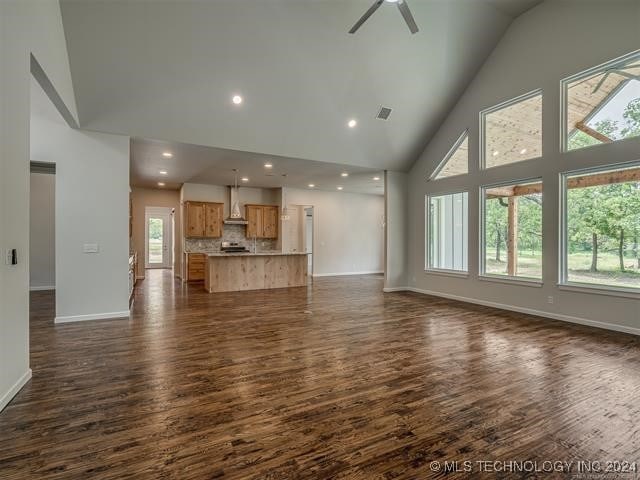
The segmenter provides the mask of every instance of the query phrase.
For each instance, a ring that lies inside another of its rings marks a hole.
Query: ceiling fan
[[[412,15],[406,0],[376,0],[373,4],[355,24],[349,31],[348,33],[353,34],[357,31],[384,2],[396,4],[410,31],[414,35],[419,29]]]

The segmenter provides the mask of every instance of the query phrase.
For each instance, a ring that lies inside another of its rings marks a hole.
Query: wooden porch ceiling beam
[[[595,139],[604,143],[611,143],[614,141],[605,135],[587,126],[584,122],[580,121],[575,124],[576,129],[581,131]]]
[[[570,178],[567,185],[568,189],[581,188],[619,183],[632,182],[640,182],[640,167],[620,171],[610,172],[574,177]],[[491,188],[486,191],[487,198],[499,198],[537,194],[542,192],[542,183],[536,183],[532,184]]]
[[[633,182],[640,182],[640,167],[614,172],[607,172],[596,174],[570,178],[567,186],[569,189],[576,188],[580,188],[618,183]]]

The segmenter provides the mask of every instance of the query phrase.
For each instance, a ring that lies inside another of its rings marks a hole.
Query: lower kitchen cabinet
[[[196,253],[186,253],[186,282],[193,282],[204,281],[205,275],[206,258],[206,254]]]

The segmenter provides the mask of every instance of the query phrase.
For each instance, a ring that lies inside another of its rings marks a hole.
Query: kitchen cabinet
[[[192,238],[214,238],[222,236],[223,214],[223,203],[197,202],[188,201],[184,203],[185,219],[185,236]]]
[[[246,231],[246,238],[261,238],[261,234],[263,229],[263,210],[261,206],[253,205],[245,205],[246,213],[246,218],[247,222]]]
[[[223,214],[223,204],[213,203],[204,203],[205,231],[205,235],[203,236],[210,238],[222,236]]]
[[[278,238],[278,206],[268,206],[263,208],[263,238]]]
[[[186,273],[187,277],[186,282],[192,282],[203,281],[205,277],[206,254],[194,253],[186,253]]]
[[[278,237],[278,216],[279,211],[278,206],[266,205],[255,205],[249,204],[245,206],[246,212],[246,218],[248,222],[246,228],[246,238],[257,238],[274,239]]]

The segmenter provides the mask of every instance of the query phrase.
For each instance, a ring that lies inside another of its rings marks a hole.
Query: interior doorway
[[[314,250],[314,207],[310,205],[299,205],[291,204],[286,207],[283,215],[282,232],[282,253],[296,253],[303,252],[307,253],[308,265],[307,272],[309,276],[313,276],[314,262],[313,252]]]
[[[174,219],[174,213],[172,208],[164,207],[145,207],[145,268],[149,269],[154,268],[173,268],[173,263],[174,227],[173,223]]]
[[[307,256],[308,264],[308,275],[311,276],[313,275],[313,260],[314,216],[314,210],[313,206],[304,207],[304,227],[303,240],[304,244],[305,252],[309,254]]]
[[[55,290],[56,275],[55,270],[55,177],[56,169],[54,163],[30,161],[30,228],[29,263],[30,291],[40,291]]]

